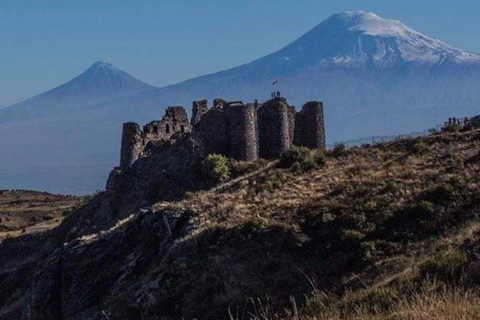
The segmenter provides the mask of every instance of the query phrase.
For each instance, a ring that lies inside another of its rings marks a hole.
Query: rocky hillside
[[[301,152],[284,157],[279,163],[232,163],[234,181],[212,188],[200,174],[201,162],[187,139],[153,151],[152,156],[136,162],[128,172],[112,174],[107,191],[98,195],[49,234],[24,236],[0,244],[0,286],[7,289],[0,296],[0,319],[162,319],[300,319],[477,319],[480,315],[476,304],[478,300],[480,232],[479,209],[480,131],[445,133],[419,139],[398,141],[373,147],[367,146],[347,151],[340,147],[325,155]]]

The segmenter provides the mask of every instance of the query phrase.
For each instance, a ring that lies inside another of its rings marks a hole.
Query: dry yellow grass
[[[42,192],[28,191],[5,191],[0,191],[0,239],[15,237],[22,234],[22,230],[27,227],[33,226],[53,228],[59,225],[63,219],[62,213],[79,206],[85,201],[81,198],[72,196],[55,195]]]
[[[154,207],[158,210],[169,208],[192,210],[201,223],[191,236],[199,236],[215,229],[236,230],[251,221],[258,230],[279,228],[297,236],[307,245],[316,232],[332,233],[337,245],[345,239],[336,236],[338,231],[365,245],[373,244],[370,266],[359,271],[341,275],[338,287],[364,289],[350,296],[346,295],[341,298],[343,304],[353,303],[359,295],[389,289],[406,279],[412,279],[419,275],[419,266],[439,252],[443,254],[456,253],[464,238],[473,236],[480,228],[475,211],[478,203],[476,195],[480,194],[480,131],[461,134],[433,136],[412,141],[401,141],[376,147],[354,149],[339,157],[329,157],[324,166],[304,173],[293,172],[284,169],[272,168],[221,188],[189,194],[183,201],[158,203]],[[376,305],[358,303],[354,310],[331,305],[327,308],[319,306],[296,307],[289,310],[290,316],[280,315],[268,307],[256,308],[264,310],[250,315],[258,319],[347,320],[427,320],[480,319],[479,292],[460,289],[420,292],[391,301],[388,310]],[[305,269],[311,270],[324,263],[316,273],[329,272],[325,268],[340,261],[342,257],[320,256],[328,251],[323,251],[319,234],[318,251],[308,252],[321,257]],[[431,217],[422,217],[425,224],[420,227],[408,223],[410,212],[417,213],[419,204],[426,206]],[[348,238],[344,247],[337,248],[343,256],[358,254],[359,250],[348,251]],[[386,242],[395,253],[386,253],[382,247]],[[438,189],[451,192],[444,198],[436,193]],[[354,222],[341,224],[350,218]],[[336,225],[326,225],[330,221],[335,221]],[[384,219],[376,225],[375,219]],[[232,319],[247,319],[236,316]]]
[[[337,309],[323,310],[319,305],[319,310],[315,313],[304,316],[297,316],[296,319],[307,320],[408,320],[476,320],[480,319],[480,302],[478,292],[474,292],[457,289],[446,289],[441,292],[421,294],[407,298],[403,298],[393,306],[390,311],[376,313],[371,310],[370,306],[365,306],[359,305],[356,310],[347,313],[343,313]]]
[[[466,185],[472,191],[479,190],[478,179],[473,179],[480,174],[479,162],[468,163],[468,159],[474,158],[480,152],[480,132],[475,131],[457,136],[434,136],[421,140],[429,146],[425,155],[420,155],[379,148],[363,148],[349,151],[346,156],[338,158],[330,158],[324,167],[302,174],[273,168],[232,185],[220,192],[218,187],[211,191],[204,191],[193,194],[183,201],[168,203],[160,203],[154,206],[158,209],[166,207],[187,208],[202,213],[205,221],[214,221],[225,226],[234,226],[246,219],[259,219],[265,222],[291,225],[293,215],[298,208],[321,203],[325,204],[340,200],[332,199],[331,194],[345,188],[362,186],[373,190],[392,186],[396,187],[392,193],[395,197],[395,201],[392,205],[398,207],[412,199],[424,190],[441,180],[458,179],[475,182]],[[461,135],[469,138],[462,142]],[[445,141],[451,138],[452,142]]]

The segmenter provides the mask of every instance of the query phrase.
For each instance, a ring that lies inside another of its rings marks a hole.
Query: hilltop
[[[225,318],[246,319],[253,315],[263,319],[274,319],[273,313],[284,319],[368,319],[452,319],[460,317],[471,319],[479,316],[474,302],[478,300],[475,246],[480,229],[479,210],[480,131],[436,134],[425,138],[399,140],[389,143],[347,150],[339,147],[323,157],[318,153],[314,165],[308,153],[296,161],[233,163],[231,169],[234,180],[210,189],[189,170],[199,159],[188,157],[188,144],[177,143],[153,156],[147,159],[111,192],[100,193],[82,208],[68,216],[60,227],[47,234],[14,239],[0,245],[0,256],[3,261],[1,286],[16,294],[0,296],[1,318],[9,319],[22,313],[25,319],[72,319],[101,318],[105,312],[111,319],[221,319]],[[170,174],[156,185],[151,184],[151,168],[161,168]],[[461,247],[468,238],[472,245]]]

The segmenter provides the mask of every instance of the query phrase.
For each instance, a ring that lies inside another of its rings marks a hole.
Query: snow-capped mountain
[[[327,66],[347,66],[360,67],[387,68],[409,63],[420,65],[436,65],[448,62],[461,63],[480,63],[480,55],[471,53],[454,48],[443,42],[418,32],[396,20],[386,20],[375,14],[358,11],[342,13],[332,16],[290,45],[268,58],[286,65],[301,65],[305,67],[318,65]]]
[[[82,73],[70,81],[53,89],[22,102],[4,109],[0,111],[0,123],[12,121],[24,121],[30,119],[35,119],[68,114],[78,110],[82,111],[89,106],[97,104],[111,99],[130,95],[157,88],[135,78],[123,71],[106,62],[98,61]]]
[[[309,100],[322,100],[325,104],[328,143],[366,136],[406,133],[427,129],[452,116],[460,117],[480,114],[480,55],[455,48],[441,41],[418,32],[396,20],[386,20],[372,13],[357,11],[333,15],[290,44],[271,54],[249,63],[227,70],[203,76],[163,88],[154,88],[141,82],[106,64],[97,63],[84,73],[67,84],[17,105],[0,110],[0,149],[7,152],[0,153],[0,188],[17,187],[33,188],[25,180],[14,177],[15,181],[22,181],[23,185],[3,185],[2,170],[12,172],[12,166],[22,173],[26,167],[50,165],[64,172],[71,163],[86,165],[96,170],[83,175],[78,187],[89,189],[85,181],[103,181],[109,169],[117,163],[122,122],[133,121],[144,123],[153,119],[159,119],[168,105],[185,105],[189,111],[192,100],[222,98],[229,100],[260,101],[269,99],[273,81],[279,81],[279,89],[291,104],[298,106]],[[62,192],[62,188],[50,188],[44,184],[35,188]],[[58,186],[65,185],[66,178],[58,177]],[[103,173],[99,179],[100,168]]]

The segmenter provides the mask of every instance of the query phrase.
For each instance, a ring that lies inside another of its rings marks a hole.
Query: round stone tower
[[[289,107],[285,98],[277,98],[268,101],[258,109],[258,127],[259,149],[259,157],[267,159],[278,158],[284,152],[290,149],[292,144],[290,134]]]
[[[323,103],[321,102],[312,101],[306,103],[302,108],[301,112],[296,113],[295,122],[294,144],[296,145],[303,146],[314,149],[315,148],[325,148],[325,137],[324,114]]]
[[[142,151],[143,146],[142,145],[141,129],[137,123],[129,122],[123,124],[122,139],[121,144],[121,148],[120,167],[123,169],[127,168],[134,162],[138,159]]]
[[[258,159],[257,119],[255,105],[242,105],[229,105],[226,109],[227,124],[228,128],[229,152],[229,156],[237,160],[250,161],[254,161]]]

